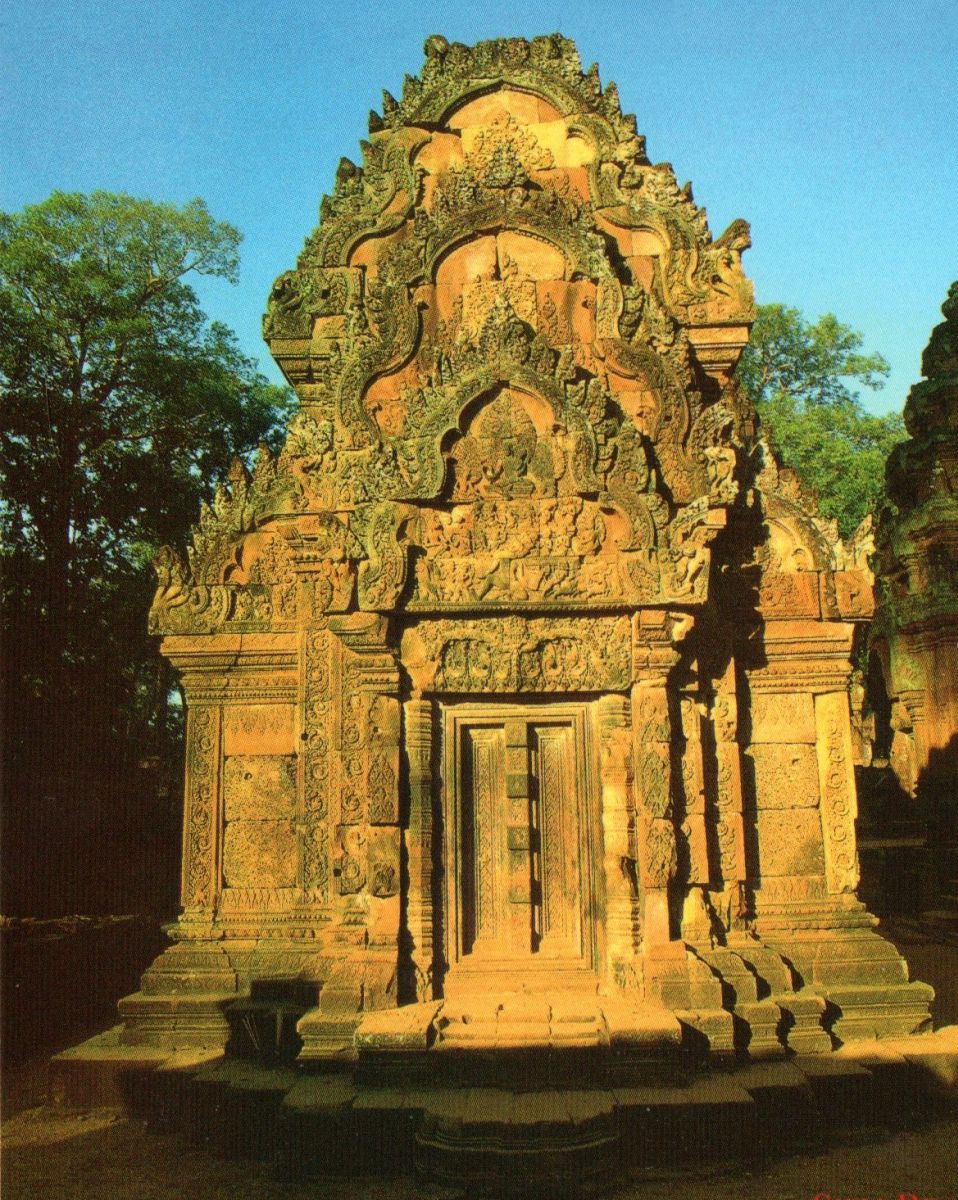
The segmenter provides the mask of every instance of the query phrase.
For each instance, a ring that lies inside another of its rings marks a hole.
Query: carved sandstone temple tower
[[[165,1046],[223,1045],[227,1005],[264,983],[310,988],[314,1003],[298,1023],[304,1063],[403,1049],[674,1043],[688,1033],[718,1053],[821,1052],[846,1039],[913,1032],[928,1025],[929,987],[908,982],[906,966],[858,902],[848,687],[853,632],[871,613],[870,583],[755,439],[754,420],[732,376],[754,315],[751,287],[740,269],[749,229],[738,220],[719,239],[668,164],[652,165],[633,121],[562,36],[461,46],[430,38],[423,72],[371,119],[361,169],[345,159],[296,266],[275,282],[263,331],[300,402],[278,461],[261,453],[251,477],[240,467],[201,518],[187,562],[166,550],[150,621],[182,679],[188,709],[182,912],[170,947],[121,1006],[127,1041]]]
[[[887,471],[888,501],[876,526],[878,606],[870,643],[880,659],[898,730],[909,734],[910,749],[894,761],[904,789],[913,791],[922,775],[949,770],[954,788],[958,730],[958,282],[954,283],[941,309],[946,319],[934,329],[922,359],[923,380],[912,388],[904,410],[909,439],[891,453]]]
[[[912,387],[904,411],[909,438],[891,452],[886,471],[887,501],[876,524],[876,612],[870,639],[871,652],[879,664],[891,714],[891,764],[905,792],[918,795],[933,824],[933,846],[937,856],[958,844],[958,282],[952,284],[941,310],[946,319],[934,329],[922,359],[923,380]],[[939,885],[954,887],[954,873],[944,861],[937,870]]]

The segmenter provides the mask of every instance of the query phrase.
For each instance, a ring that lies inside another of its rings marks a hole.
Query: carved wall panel
[[[751,746],[747,753],[753,764],[756,792],[756,804],[759,809],[784,809],[817,807],[819,803],[819,770],[815,746],[806,744],[758,743]]]
[[[763,885],[768,877],[824,874],[825,865],[820,816],[817,809],[788,810],[784,809],[765,809],[759,811],[756,817],[760,875]]]
[[[292,755],[296,752],[295,707],[291,705],[231,705],[225,709],[223,717],[223,752],[225,756],[244,755],[260,756],[265,755]]]
[[[293,888],[297,881],[298,847],[295,821],[296,801],[296,761],[294,756],[262,755],[236,755],[224,758],[222,781],[224,828],[222,873],[224,888]]]
[[[223,800],[225,821],[230,822],[244,820],[293,819],[296,806],[296,756],[262,755],[232,755],[224,758],[223,775]]]
[[[808,691],[787,693],[768,693],[756,692],[751,700],[750,741],[752,746],[769,743],[814,745],[817,738],[815,719],[814,696]]]

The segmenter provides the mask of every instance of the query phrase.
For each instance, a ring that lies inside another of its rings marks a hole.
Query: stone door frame
[[[442,898],[446,978],[491,971],[553,973],[565,976],[587,972],[595,978],[601,969],[603,898],[601,883],[602,852],[599,771],[596,746],[594,701],[531,695],[520,700],[510,698],[462,699],[438,698],[437,731],[441,740],[439,798],[443,836],[440,854],[443,867]],[[507,795],[528,791],[532,768],[527,737],[531,727],[552,724],[571,728],[574,740],[574,819],[580,891],[579,911],[581,958],[552,957],[530,953],[528,957],[474,960],[463,950],[462,875],[463,805],[463,733],[467,728],[505,726],[506,741],[505,782]]]

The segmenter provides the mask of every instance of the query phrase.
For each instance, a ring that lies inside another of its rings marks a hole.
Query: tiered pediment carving
[[[760,569],[759,602],[763,617],[771,619],[867,619],[874,609],[873,576],[867,560],[872,546],[870,526],[865,524],[846,545],[840,537],[837,522],[819,516],[815,495],[804,493],[793,470],[780,466],[766,441],[756,446],[756,488],[762,504],[763,533],[755,558]]]
[[[650,163],[632,117],[621,114],[613,84],[602,90],[594,71],[583,74],[572,43],[557,37],[465,47],[430,38],[423,75],[372,119],[361,168],[344,160],[296,268],[279,277],[271,295],[263,332],[301,399],[278,461],[261,456],[253,479],[238,471],[201,521],[189,565],[164,551],[153,624],[158,631],[280,627],[296,619],[309,559],[327,580],[311,610],[537,605],[701,603],[708,589],[709,546],[734,498],[742,407],[730,375],[753,315],[751,292],[738,260],[749,239],[743,222],[713,241],[704,215],[667,166]],[[326,514],[343,527],[343,547],[293,550],[314,515]]]

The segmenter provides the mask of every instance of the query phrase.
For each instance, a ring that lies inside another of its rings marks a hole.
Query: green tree
[[[866,514],[875,510],[884,490],[884,464],[891,448],[905,437],[901,413],[869,414],[852,385],[857,384],[876,390],[882,388],[890,366],[880,353],[862,354],[863,336],[828,313],[810,324],[797,309],[774,304],[761,306],[750,338],[737,372],[783,462],[795,470],[805,487],[817,493],[821,514],[837,520],[843,536],[851,535]]]
[[[19,813],[35,805],[90,812],[99,804],[115,807],[143,759],[168,751],[168,676],[144,625],[153,582],[149,562],[160,543],[183,542],[204,497],[235,455],[247,456],[261,440],[274,441],[288,404],[289,390],[270,384],[240,352],[232,332],[205,317],[189,281],[197,275],[237,280],[239,232],[214,220],[200,199],[179,207],[99,191],[90,195],[58,193],[15,214],[0,214],[0,532],[4,572],[0,596],[6,652],[5,768],[8,797]]]

